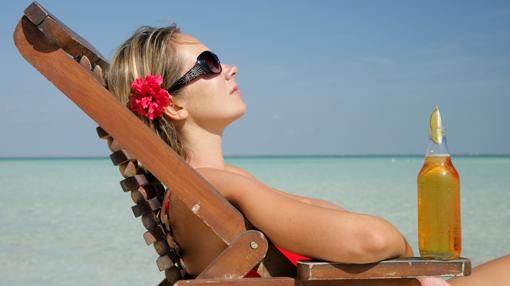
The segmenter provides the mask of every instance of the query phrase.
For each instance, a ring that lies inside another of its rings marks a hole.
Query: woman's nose
[[[238,67],[234,65],[226,64],[222,64],[225,66],[223,67],[226,72],[226,76],[227,80],[228,80],[236,76],[239,71]]]

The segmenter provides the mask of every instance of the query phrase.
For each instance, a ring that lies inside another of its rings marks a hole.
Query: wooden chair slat
[[[411,278],[423,276],[460,276],[469,275],[471,267],[469,259],[462,258],[450,260],[439,260],[414,257],[410,258],[400,258],[382,261],[377,263],[363,264],[349,264],[306,261],[299,261],[297,267],[297,279],[302,280],[316,280],[333,279],[337,280],[354,279],[374,279],[407,278]]]
[[[108,142],[107,144],[110,151],[114,152],[118,151],[122,149],[124,149],[119,143],[119,142],[112,137],[110,137],[108,138]]]
[[[179,266],[182,267],[182,272],[180,272],[184,274],[181,276],[185,277],[187,275],[183,275],[188,273],[188,270],[186,270],[186,266],[182,258],[182,256],[179,260]]]
[[[148,200],[147,201],[147,202],[149,206],[152,211],[156,211],[160,209],[161,209],[161,202],[158,197],[155,197]]]
[[[165,240],[171,248],[175,248],[178,247],[178,246],[175,240],[172,235],[168,234],[167,234],[165,238]]]
[[[80,58],[79,56],[79,61],[80,65],[86,69],[86,70],[91,71],[92,67],[92,65],[90,61],[87,56],[81,56]]]
[[[142,202],[131,207],[133,213],[135,217],[139,217],[145,214],[150,214],[152,213],[150,208],[146,202]]]
[[[165,278],[166,279],[164,279],[157,285],[160,286],[171,286],[174,284],[172,283]]]
[[[166,190],[164,186],[160,183],[156,183],[152,182],[151,186],[155,189],[156,193],[156,196],[163,198],[164,195]]]
[[[146,175],[147,178],[149,182],[154,183],[156,183],[153,185],[158,185],[158,187],[162,188],[161,182],[160,182],[158,178],[153,175],[152,173],[148,172]],[[164,187],[163,190],[164,192]]]
[[[165,255],[169,253],[170,249],[170,247],[166,241],[162,240],[157,240],[153,245],[155,249],[156,252],[161,256],[161,255]]]
[[[157,193],[156,188],[150,185],[144,185],[146,186],[141,186],[137,189],[132,191],[132,198],[135,203],[138,203],[142,201],[146,201],[151,199],[152,198],[157,196]],[[134,191],[135,192],[137,193],[133,195]]]
[[[110,154],[110,158],[112,162],[115,166],[117,166],[130,160],[137,160],[129,154],[126,149],[121,149]]]
[[[181,272],[181,270],[174,266],[175,267],[171,267],[165,270],[165,277],[168,282],[172,284],[181,279],[183,276]]]
[[[106,82],[104,77],[103,70],[100,65],[95,65],[92,71],[93,74],[100,83],[104,86],[106,86]]]
[[[101,126],[97,126],[99,127],[96,127],[96,131],[99,138],[101,139],[105,139],[105,140],[111,137],[110,136]]]
[[[119,171],[121,175],[125,178],[137,175],[143,173],[143,171],[141,168],[140,169],[136,160],[129,160],[129,161],[119,164]]]
[[[36,25],[38,25],[48,16],[48,12],[43,8],[41,6],[34,2],[29,5],[24,11],[24,13],[30,21]]]
[[[129,177],[121,181],[120,182],[122,189],[126,192],[134,190],[136,190],[141,187],[144,186],[148,185],[149,183],[144,175],[140,174],[130,177]]]
[[[38,2],[33,2],[25,11],[25,16],[42,32],[50,39],[61,48],[74,57],[85,55],[93,62],[100,65],[105,71],[108,66],[107,61],[90,43],[74,32],[44,8]]]
[[[158,218],[151,212],[147,213],[142,214],[141,220],[144,227],[148,230],[152,229],[153,228],[160,223]]]
[[[174,267],[174,263],[168,254],[163,256],[160,256],[156,261],[157,266],[160,271],[163,271],[172,267]]]
[[[175,246],[170,249],[179,257],[182,257],[182,250],[180,246],[178,245]]]
[[[132,201],[136,204],[138,204],[144,201],[145,201],[145,199],[142,195],[138,190],[134,190],[130,192],[131,197]]]
[[[164,231],[160,226],[156,226],[156,227],[150,230],[146,231],[143,235],[143,237],[147,245],[150,245],[154,243],[159,240],[164,240],[166,236]]]

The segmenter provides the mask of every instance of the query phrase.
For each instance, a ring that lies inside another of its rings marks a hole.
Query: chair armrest
[[[315,261],[299,261],[297,267],[297,280],[335,280],[358,279],[377,279],[400,278],[414,278],[422,276],[466,276],[471,274],[471,260],[463,258],[448,260],[427,259],[419,257],[407,257],[405,258],[399,258],[381,261],[376,263],[364,264],[353,264],[335,263]]]

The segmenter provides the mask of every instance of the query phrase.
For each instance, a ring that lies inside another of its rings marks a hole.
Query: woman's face
[[[215,132],[220,132],[230,123],[239,118],[246,113],[247,108],[235,81],[238,70],[236,66],[222,63],[222,73],[212,76],[202,76],[183,87],[179,96],[174,97],[174,103],[188,110],[188,119],[190,119],[197,125],[208,130]],[[209,48],[196,39],[188,35],[180,33],[176,38],[177,43],[176,48],[178,56],[183,60],[183,70],[181,76],[191,69],[195,65],[198,55],[205,51],[209,50]],[[221,62],[221,55],[219,55],[220,60]]]

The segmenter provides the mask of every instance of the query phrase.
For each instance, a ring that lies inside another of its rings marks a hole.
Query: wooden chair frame
[[[62,23],[37,2],[33,2],[26,9],[14,32],[14,41],[22,56],[87,114],[100,125],[97,130],[99,137],[107,140],[112,153],[110,157],[125,178],[121,182],[122,190],[130,192],[135,205],[131,208],[136,217],[140,217],[147,231],[143,236],[147,244],[153,244],[156,251],[160,256],[156,262],[160,270],[166,273],[161,285],[382,285],[420,285],[416,278],[422,276],[458,276],[469,275],[471,270],[470,260],[465,258],[444,261],[415,258],[392,259],[364,265],[333,263],[318,261],[299,261],[296,269],[261,231],[252,229],[250,224],[241,213],[154,133],[112,95],[106,88],[102,70],[108,69],[108,61],[87,42]],[[165,189],[171,190],[171,210],[167,221],[162,221],[160,215]],[[243,278],[247,273],[255,267],[261,278]]]

